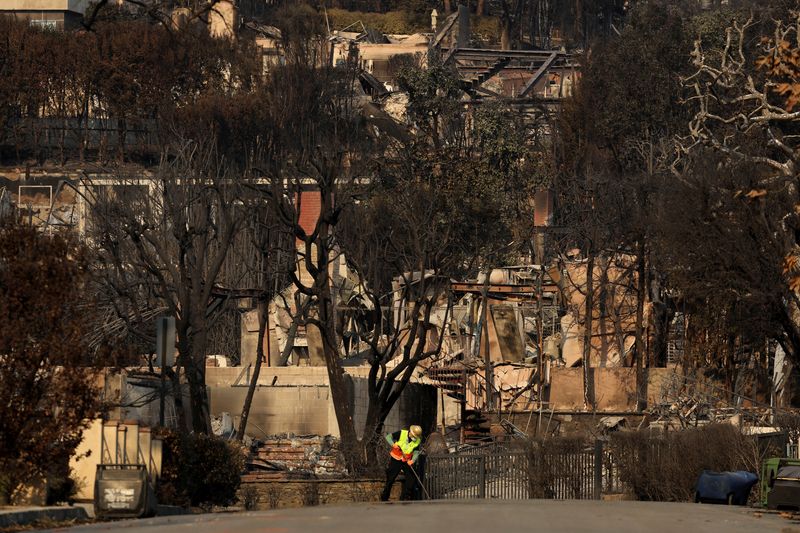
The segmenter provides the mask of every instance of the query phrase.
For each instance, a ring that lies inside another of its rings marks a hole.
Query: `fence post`
[[[601,498],[603,474],[603,442],[599,439],[595,441],[594,454],[594,493],[593,495],[595,500],[600,500]]]
[[[483,499],[486,497],[486,455],[481,454],[479,457],[478,481],[479,491],[479,497]]]

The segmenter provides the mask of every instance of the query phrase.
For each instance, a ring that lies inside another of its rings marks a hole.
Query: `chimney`
[[[469,46],[470,38],[470,16],[468,7],[464,5],[459,4],[458,9],[458,30],[456,47],[460,49],[466,48]]]

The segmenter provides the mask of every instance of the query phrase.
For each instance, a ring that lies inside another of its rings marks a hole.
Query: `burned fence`
[[[523,448],[508,449],[490,448],[463,451],[444,455],[432,455],[427,458],[425,481],[427,493],[431,499],[467,499],[482,498],[505,499],[600,499],[602,493],[622,492],[622,488],[612,455],[605,450],[601,441],[597,441],[593,444],[562,443],[552,446],[542,443],[532,443]]]

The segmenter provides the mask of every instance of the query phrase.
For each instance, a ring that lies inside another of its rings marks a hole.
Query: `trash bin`
[[[800,511],[800,466],[790,466],[780,466],[774,477],[770,480],[771,484],[767,499],[767,503],[766,507],[771,510],[791,510]]]
[[[800,459],[772,457],[765,460],[762,465],[761,484],[761,500],[762,506],[767,507],[768,503],[768,496],[772,489],[778,472],[782,467],[789,466],[800,466]]]
[[[95,483],[94,508],[96,516],[102,518],[137,518],[154,515],[157,507],[155,493],[149,482],[146,467],[142,465],[113,465],[99,464],[97,468]]]
[[[697,482],[695,501],[699,503],[726,503],[730,505],[746,505],[749,497],[750,489],[758,482],[758,476],[746,471],[724,472],[706,471],[702,472]]]

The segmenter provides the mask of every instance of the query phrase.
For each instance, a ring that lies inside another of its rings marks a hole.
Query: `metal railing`
[[[593,446],[574,450],[542,449],[523,451],[514,451],[490,446],[471,449],[447,455],[435,455],[427,457],[425,476],[426,489],[431,499],[460,499],[483,498],[518,499],[538,498],[549,499],[600,499],[602,493],[618,493],[624,490],[613,455],[610,451],[605,449],[603,441],[596,441]]]
[[[431,499],[463,499],[478,498],[523,499],[529,498],[528,456],[523,452],[506,452],[504,453],[474,454],[457,454],[430,456],[426,462],[426,489]]]

